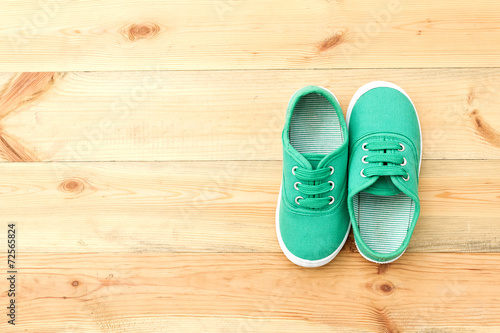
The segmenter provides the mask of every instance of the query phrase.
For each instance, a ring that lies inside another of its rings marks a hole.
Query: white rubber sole
[[[335,95],[328,89],[321,86],[316,86],[327,92],[331,94],[339,105],[340,105],[340,103]]]
[[[280,187],[275,218],[277,236],[281,250],[290,261],[295,264],[303,267],[310,268],[319,267],[327,264],[334,259],[344,246],[348,238],[350,232],[351,226],[350,222],[347,232],[342,242],[338,248],[334,252],[328,256],[324,258],[316,260],[308,260],[300,258],[291,253],[287,248],[282,239],[279,226],[279,215],[281,196],[281,185]]]
[[[407,93],[400,87],[390,82],[382,81],[374,81],[364,85],[358,89],[350,101],[346,115],[346,119],[347,127],[349,128],[350,119],[353,108],[358,99],[365,93],[375,88],[384,87],[396,89],[405,95],[409,99],[413,106],[416,111],[416,108],[413,102]],[[397,257],[389,261],[383,262],[376,261],[372,259],[368,258],[360,251],[356,239],[355,241],[356,247],[363,258],[371,262],[379,264],[388,264],[393,262],[400,258],[404,254],[406,250]],[[415,112],[417,117],[420,133],[420,145],[421,150],[420,154],[419,171],[419,175],[422,159],[422,153],[423,149],[422,142],[422,134],[420,122],[419,117],[417,112]]]
[[[338,104],[340,105],[340,103],[335,95],[328,89],[321,86],[315,86],[327,92],[333,96],[337,103]],[[300,89],[298,90],[291,96],[287,105],[291,103],[290,102],[293,98],[295,95]]]
[[[400,258],[405,252],[406,250],[397,257],[389,261],[379,262],[381,261],[376,261],[372,259],[371,259],[366,256],[360,251],[357,243],[355,239],[355,244],[359,254],[365,259],[371,262],[379,264],[388,264],[393,262]]]

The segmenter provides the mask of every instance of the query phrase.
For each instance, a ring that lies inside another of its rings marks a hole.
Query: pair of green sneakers
[[[282,136],[283,144],[283,175],[276,213],[276,226],[279,243],[286,257],[295,264],[306,267],[317,267],[327,264],[339,253],[347,239],[352,225],[356,244],[361,255],[370,261],[378,263],[389,263],[399,258],[407,248],[419,215],[420,205],[418,194],[418,183],[422,149],[420,124],[416,110],[410,98],[400,87],[388,82],[376,81],[364,85],[356,92],[349,105],[346,123],[339,103],[335,96],[325,88],[310,86],[301,89],[292,96],[287,110],[286,121]]]

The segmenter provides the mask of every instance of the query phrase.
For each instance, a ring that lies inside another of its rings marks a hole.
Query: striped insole
[[[368,247],[373,250],[380,253],[392,253],[400,247],[406,236],[411,222],[414,215],[415,206],[414,201],[403,193],[391,196],[384,196],[376,195],[365,192],[361,192],[353,197],[353,206],[361,237]]]
[[[301,154],[326,154],[330,153],[339,147],[344,142],[342,130],[336,110],[333,106],[323,95],[316,93],[311,93],[301,97],[294,109],[291,120],[289,134],[290,143]]]

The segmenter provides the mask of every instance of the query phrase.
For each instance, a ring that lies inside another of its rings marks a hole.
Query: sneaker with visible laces
[[[347,121],[349,128],[349,168],[348,207],[356,244],[361,255],[370,261],[378,263],[389,263],[399,258],[408,246],[420,212],[420,203],[418,193],[419,174],[422,152],[422,146],[420,125],[416,109],[408,95],[398,86],[388,82],[376,81],[364,85],[356,92],[349,105],[347,116]]]
[[[346,203],[347,187],[346,177],[349,139],[346,125],[341,108],[335,96],[325,88],[309,86],[299,90],[292,97],[287,108],[286,121],[282,135],[283,147],[283,175],[276,213],[276,228],[280,247],[288,259],[298,265],[305,267],[317,267],[327,264],[338,254],[347,239],[350,228],[349,216]]]

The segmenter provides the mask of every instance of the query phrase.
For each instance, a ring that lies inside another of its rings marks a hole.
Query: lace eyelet
[[[370,163],[366,161],[366,158],[369,156],[367,155],[366,155],[362,157],[362,163],[366,164]]]
[[[402,166],[406,166],[407,162],[406,158],[402,157],[404,158],[404,162],[400,165]]]
[[[298,195],[295,199],[295,203],[298,205],[300,205],[299,200],[300,199],[305,199],[303,197],[299,196]]]
[[[333,166],[329,166],[330,171],[331,169],[330,175],[332,175],[333,174],[335,170]]]
[[[292,173],[295,177],[295,171],[297,170],[298,166],[294,166],[292,169]]]
[[[397,150],[401,152],[405,151],[405,146],[401,143],[398,144],[401,146],[401,147],[402,148]]]
[[[367,143],[365,143],[362,145],[362,149],[365,151],[368,151],[367,147],[366,149]]]
[[[405,181],[409,181],[410,177],[409,173],[407,173],[407,177],[406,178],[404,177],[401,178]]]
[[[362,169],[360,173],[361,176],[365,178],[368,176],[364,175],[364,169]]]
[[[332,196],[330,196],[331,200],[330,199],[329,205],[333,204],[335,202],[335,198]]]
[[[335,183],[332,181],[328,181],[328,182],[331,186],[330,192],[331,191],[335,188]]]
[[[295,190],[299,191],[298,187],[299,183],[301,186],[301,183],[299,182],[295,182],[294,186]]]

